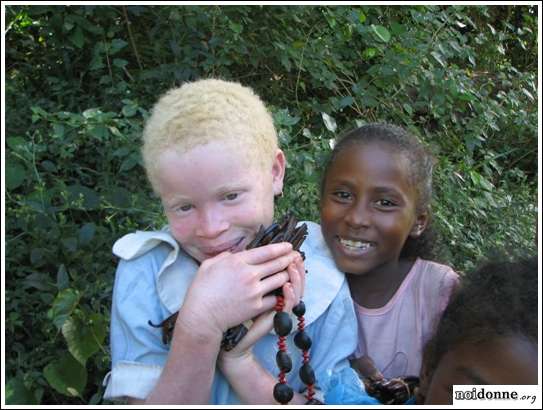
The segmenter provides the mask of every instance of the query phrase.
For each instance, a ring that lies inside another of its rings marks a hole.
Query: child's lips
[[[239,245],[243,242],[244,237],[243,237],[215,246],[211,247],[207,247],[201,248],[202,253],[203,253],[208,257],[213,257],[223,252],[228,251],[232,253],[239,252],[241,249]]]
[[[366,254],[375,248],[376,244],[375,242],[359,238],[350,238],[338,236],[336,237],[339,249],[344,253],[355,256]]]

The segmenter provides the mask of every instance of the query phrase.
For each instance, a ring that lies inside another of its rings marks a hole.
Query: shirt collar
[[[161,302],[171,314],[178,311],[189,287],[198,269],[198,263],[185,252],[171,234],[167,226],[160,231],[153,231],[149,232],[139,231],[123,236],[113,245],[113,251],[115,255],[128,260],[136,258],[150,251],[157,246],[166,243],[172,248],[155,277],[158,294]],[[317,319],[330,305],[339,291],[345,279],[344,274],[337,269],[322,236],[320,225],[312,222],[305,222],[308,227],[308,236],[301,249],[306,254],[305,267],[307,272],[303,299],[306,307],[305,324],[308,325]]]

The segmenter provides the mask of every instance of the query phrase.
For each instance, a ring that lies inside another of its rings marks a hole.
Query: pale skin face
[[[479,344],[467,343],[462,344],[447,352],[442,358],[434,372],[426,396],[425,404],[453,404],[453,385],[517,385],[538,384],[538,354],[536,344],[521,335],[499,337]]]
[[[285,157],[281,150],[277,150],[272,165],[265,169],[262,165],[249,163],[239,146],[217,141],[194,147],[187,152],[181,153],[173,149],[164,150],[158,158],[158,179],[159,191],[172,234],[187,253],[200,262],[226,251],[233,253],[243,250],[253,238],[261,225],[267,226],[273,221],[273,197],[282,191],[282,187],[285,168]]]

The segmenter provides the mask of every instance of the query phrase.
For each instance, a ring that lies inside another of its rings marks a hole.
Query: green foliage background
[[[102,404],[102,380],[109,368],[108,320],[116,261],[111,253],[112,242],[129,231],[160,227],[165,221],[145,178],[138,149],[143,122],[160,94],[185,81],[206,77],[221,77],[252,86],[270,106],[289,162],[286,196],[278,206],[279,213],[292,206],[301,218],[318,220],[319,175],[333,140],[339,133],[366,122],[386,121],[407,127],[431,147],[439,160],[435,178],[434,225],[443,238],[441,260],[464,272],[493,247],[516,248],[528,253],[536,251],[537,195],[537,6],[35,6],[10,5],[5,7],[6,191],[6,277],[6,402],[12,404]]]

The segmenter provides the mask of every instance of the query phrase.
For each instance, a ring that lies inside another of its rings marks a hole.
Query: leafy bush
[[[6,403],[14,404],[102,403],[102,380],[110,365],[108,333],[111,290],[116,262],[110,251],[113,241],[127,232],[161,227],[165,222],[160,205],[149,189],[139,154],[140,134],[149,109],[162,92],[185,81],[214,76],[238,81],[253,87],[270,106],[288,162],[285,197],[278,202],[278,213],[293,207],[300,218],[318,220],[319,175],[338,133],[366,122],[386,121],[407,127],[433,149],[437,158],[433,223],[443,237],[441,260],[464,272],[497,245],[535,253],[537,161],[537,13],[533,6],[34,6],[6,6],[6,330]]]

